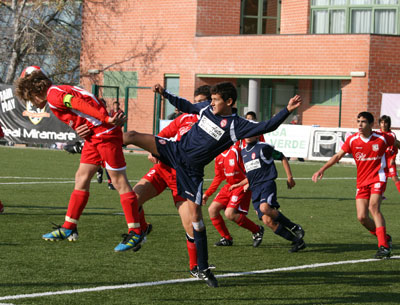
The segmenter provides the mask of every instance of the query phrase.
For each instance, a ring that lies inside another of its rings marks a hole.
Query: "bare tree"
[[[25,66],[32,65],[42,66],[55,82],[75,84],[79,83],[79,67],[81,36],[81,1],[75,0],[55,0],[51,1],[37,0],[0,0],[0,29],[3,34],[1,39],[0,50],[0,82],[11,84]]]

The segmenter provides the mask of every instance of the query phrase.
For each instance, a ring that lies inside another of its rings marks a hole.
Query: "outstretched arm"
[[[342,150],[341,149],[338,153],[331,157],[331,159],[324,164],[321,168],[320,170],[313,174],[312,179],[315,183],[323,178],[324,171],[332,166],[338,162],[346,153]]]
[[[294,187],[296,183],[295,183],[291,170],[288,160],[284,155],[282,158],[282,164],[286,173],[287,179],[287,185],[288,189],[290,189]]]

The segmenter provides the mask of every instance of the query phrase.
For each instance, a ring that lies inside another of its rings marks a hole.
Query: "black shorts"
[[[256,211],[259,218],[260,220],[263,215],[263,214],[260,209],[260,205],[263,203],[267,203],[269,205],[273,208],[278,209],[280,206],[278,202],[277,201],[277,191],[276,184],[274,180],[271,180],[253,188],[251,188],[252,194],[252,200],[253,206]]]
[[[199,205],[202,205],[203,187],[204,167],[196,167],[190,164],[189,161],[182,157],[179,149],[178,142],[172,141],[161,137],[155,136],[156,144],[159,155],[158,157],[160,161],[168,165],[176,170],[176,174],[178,195],[179,195],[194,202]]]

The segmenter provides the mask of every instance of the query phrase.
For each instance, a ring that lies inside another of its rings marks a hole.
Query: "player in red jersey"
[[[374,121],[373,115],[368,112],[360,112],[357,117],[357,123],[359,132],[348,137],[339,152],[332,157],[325,165],[312,176],[312,180],[316,182],[323,177],[324,171],[336,163],[347,153],[351,154],[356,162],[357,172],[357,186],[356,201],[357,217],[360,223],[372,234],[376,236],[378,240],[378,250],[374,257],[379,259],[386,258],[390,258],[392,247],[391,236],[386,234],[386,226],[384,217],[380,209],[381,200],[386,187],[386,175],[387,167],[385,155],[386,149],[391,146],[399,147],[399,142],[390,135],[383,133],[371,131]],[[373,218],[371,219],[369,214],[370,212]]]
[[[387,177],[392,179],[398,191],[399,193],[400,191],[400,182],[398,178],[396,165],[395,160],[399,149],[394,146],[389,146],[391,147],[388,147],[385,153],[388,169],[387,173]],[[396,139],[396,137],[395,133],[391,131],[391,120],[390,116],[384,115],[379,118],[379,124],[381,132],[390,134],[392,136]]]
[[[66,85],[55,86],[40,68],[36,66],[32,66],[25,69],[20,77],[15,83],[17,96],[25,101],[29,101],[42,110],[48,103],[50,108],[56,117],[74,129],[85,124],[90,130],[90,134],[85,138],[86,142],[83,149],[79,167],[75,176],[75,186],[70,198],[64,224],[56,228],[53,232],[43,235],[43,239],[52,241],[66,239],[73,241],[77,239],[77,223],[88,201],[90,184],[91,179],[102,163],[110,173],[113,183],[120,195],[120,199],[128,227],[128,234],[125,234],[123,240],[114,250],[118,252],[132,249],[135,251],[139,250],[146,234],[141,229],[139,221],[137,198],[130,185],[126,175],[126,165],[122,148],[123,141],[121,127],[127,118],[122,114],[117,114],[110,118],[105,107],[95,96],[80,88]]]
[[[233,239],[220,213],[221,210],[225,210],[225,216],[230,220],[236,223],[241,227],[246,229],[252,232],[253,242],[253,246],[257,247],[261,244],[264,232],[264,228],[256,224],[247,217],[249,207],[251,199],[251,191],[245,191],[244,187],[248,182],[245,173],[243,162],[241,156],[239,145],[234,145],[216,157],[215,162],[215,176],[210,186],[205,192],[203,196],[203,204],[205,204],[210,196],[214,193],[222,182],[226,180],[227,184],[224,185],[212,202],[208,209],[210,220],[221,236],[221,239],[214,246],[233,246]]]

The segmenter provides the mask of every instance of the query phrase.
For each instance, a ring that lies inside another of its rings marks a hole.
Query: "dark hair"
[[[372,124],[374,122],[374,118],[372,114],[369,112],[360,112],[357,117],[358,118],[362,117],[366,118],[369,124]]]
[[[389,130],[391,126],[391,117],[386,115],[382,115],[379,119],[379,125],[382,121],[386,123],[387,123]]]
[[[232,99],[232,107],[235,103],[237,98],[237,91],[235,86],[230,82],[221,82],[211,87],[211,94],[219,94],[222,98],[225,102],[226,101],[230,98]]]
[[[194,93],[194,96],[202,95],[206,96],[207,100],[211,100],[211,93],[210,88],[212,88],[208,85],[204,85],[197,88]]]
[[[23,77],[17,79],[14,84],[16,89],[16,96],[25,102],[33,100],[33,97],[42,94],[47,90],[52,84],[51,80],[40,70],[36,70],[28,74]]]
[[[245,115],[246,118],[249,114],[250,115],[254,118],[255,121],[257,119],[256,114],[254,111],[248,111]]]
[[[113,104],[118,104],[119,105],[120,104],[119,101],[114,101]]]

